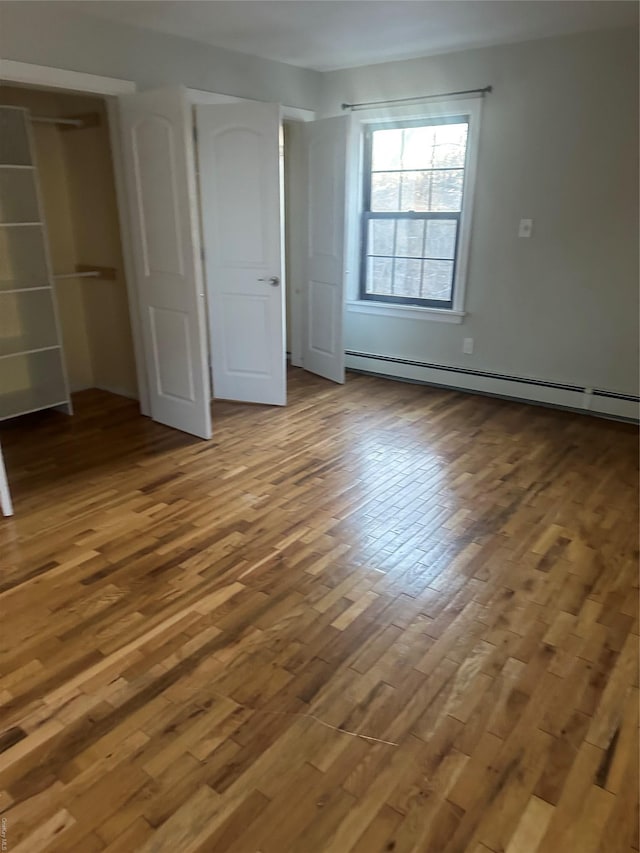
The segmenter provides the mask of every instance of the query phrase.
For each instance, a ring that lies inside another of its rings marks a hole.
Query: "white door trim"
[[[110,141],[113,160],[116,195],[120,225],[120,233],[128,297],[128,302],[135,356],[140,410],[143,415],[150,416],[150,404],[146,369],[143,350],[137,296],[135,292],[132,249],[122,166],[122,153],[118,109],[115,99],[118,95],[135,93],[137,87],[134,81],[108,77],[47,66],[2,59],[0,63],[0,81],[37,87],[57,88],[72,92],[79,92],[105,97],[108,109]]]
[[[107,103],[111,151],[113,164],[123,261],[134,350],[140,411],[143,416],[151,417],[151,407],[146,360],[143,343],[139,301],[136,285],[135,269],[133,260],[132,233],[126,193],[119,108],[116,98],[108,98]]]
[[[264,103],[255,99],[251,99],[234,96],[197,89],[187,88],[187,96],[190,103],[194,105],[199,104],[219,104],[245,102],[246,103]],[[304,108],[292,107],[281,105],[281,117],[286,120],[313,121],[315,118],[315,112]]]
[[[136,84],[132,81],[65,69],[39,65],[12,60],[2,59],[0,63],[0,79],[7,82],[51,87],[106,96],[114,96],[132,93],[136,91]]]

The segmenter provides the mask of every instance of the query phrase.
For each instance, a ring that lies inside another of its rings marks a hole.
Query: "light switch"
[[[472,354],[473,352],[474,342],[474,338],[464,338],[463,343],[463,354]]]
[[[530,238],[532,235],[533,223],[533,219],[521,219],[519,225],[518,236],[521,238]]]

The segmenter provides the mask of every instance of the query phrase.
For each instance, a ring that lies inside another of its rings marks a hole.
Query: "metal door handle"
[[[268,281],[271,285],[275,287],[279,285],[280,283],[280,278],[277,276],[270,276],[272,277],[264,278],[258,278],[258,281],[265,282],[263,281]]]

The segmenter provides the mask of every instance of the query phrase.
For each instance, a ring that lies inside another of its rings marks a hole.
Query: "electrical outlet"
[[[474,346],[474,338],[464,338],[463,343],[463,354],[472,354]]]
[[[518,236],[521,238],[530,238],[532,235],[533,223],[533,219],[521,219],[519,225]]]

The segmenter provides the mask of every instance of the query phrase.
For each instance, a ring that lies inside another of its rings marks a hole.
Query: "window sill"
[[[351,313],[388,316],[409,319],[416,319],[457,324],[462,323],[466,312],[450,309],[443,309],[386,303],[364,300],[351,300],[346,302],[346,310]]]

